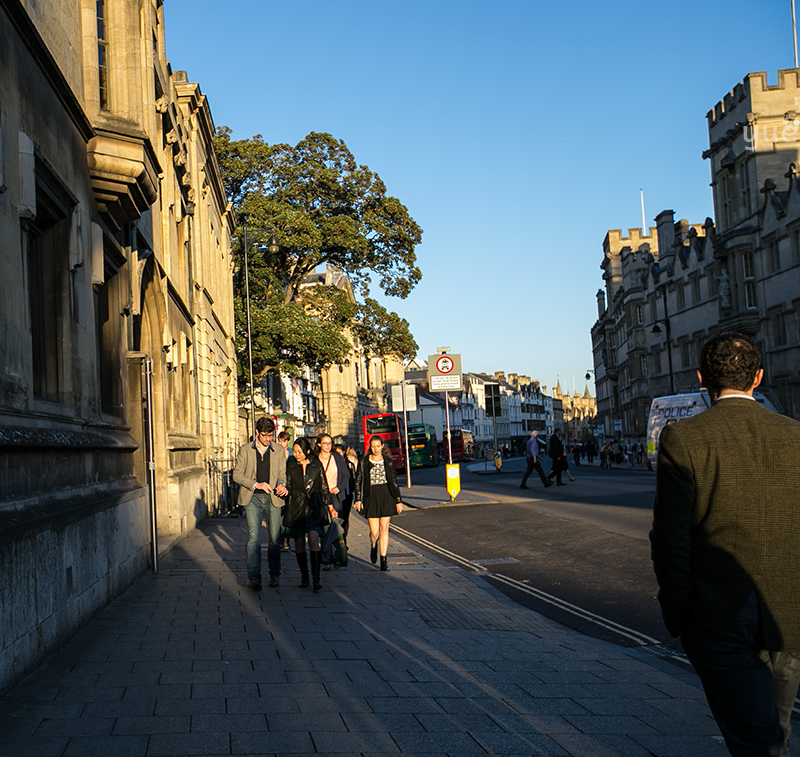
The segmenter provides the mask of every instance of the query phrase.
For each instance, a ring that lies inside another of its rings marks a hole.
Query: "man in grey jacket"
[[[790,717],[800,678],[800,423],[762,408],[752,395],[764,376],[758,349],[748,337],[725,332],[710,339],[703,348],[698,376],[713,403],[709,410],[665,427],[660,438],[651,543],[653,562],[659,586],[658,598],[667,630],[680,640],[703,684],[710,707],[732,756],[789,755]]]
[[[254,441],[240,446],[232,478],[239,486],[238,504],[244,507],[249,533],[246,549],[247,587],[257,591],[261,591],[261,521],[266,521],[269,536],[268,551],[268,562],[270,577],[269,587],[279,586],[281,541],[280,537],[282,497],[286,496],[286,457],[284,449],[274,442],[275,425],[271,418],[263,417],[256,422],[256,433]]]

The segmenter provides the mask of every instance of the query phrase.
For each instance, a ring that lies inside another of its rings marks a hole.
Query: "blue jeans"
[[[261,582],[261,525],[262,519],[266,521],[269,539],[268,548],[268,559],[269,575],[274,576],[280,576],[280,548],[281,508],[273,506],[270,495],[262,491],[255,491],[250,501],[245,507],[245,514],[247,522],[249,537],[246,548],[246,563],[248,579]]]
[[[736,757],[789,756],[788,742],[791,731],[790,717],[800,678],[800,658],[796,654],[764,650],[760,632],[760,607],[754,591],[747,599],[724,636],[719,637],[698,627],[692,627],[681,634],[681,642],[703,685],[711,711],[724,737],[729,751]]]

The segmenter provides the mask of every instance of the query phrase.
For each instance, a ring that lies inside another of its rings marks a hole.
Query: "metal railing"
[[[209,514],[213,517],[221,517],[238,514],[237,498],[238,494],[238,486],[233,480],[233,470],[235,462],[235,458],[214,455],[205,459],[206,477],[206,487],[208,498]]]

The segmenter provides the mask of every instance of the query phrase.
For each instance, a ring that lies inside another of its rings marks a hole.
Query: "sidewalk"
[[[390,546],[390,573],[380,573],[369,561],[366,523],[357,516],[350,527],[351,559],[349,568],[322,573],[323,591],[295,588],[300,577],[293,554],[284,552],[281,587],[254,593],[244,587],[244,520],[207,520],[162,559],[160,574],[143,576],[60,650],[0,700],[0,755],[7,757],[149,757],[154,756],[302,754],[442,755],[446,754],[569,755],[576,757],[724,757],[726,752],[693,676],[654,658],[578,635],[508,600],[475,575],[437,561],[393,537]]]

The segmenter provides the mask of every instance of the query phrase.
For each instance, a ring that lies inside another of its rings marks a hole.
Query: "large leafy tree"
[[[244,287],[244,226],[249,226],[248,251],[254,372],[258,377],[273,368],[293,372],[305,365],[320,367],[343,361],[351,348],[341,332],[349,325],[364,347],[377,356],[412,357],[417,348],[406,321],[369,298],[371,284],[376,280],[385,294],[405,298],[421,277],[414,252],[423,232],[399,200],[386,194],[386,188],[378,175],[356,162],[344,143],[328,134],[313,132],[295,146],[266,143],[260,135],[244,140],[231,140],[230,128],[218,128],[215,144],[223,178],[239,224],[235,235],[237,343],[241,355],[246,353],[246,333]],[[339,287],[310,283],[307,277],[323,264],[330,264],[345,273],[361,301],[355,302]],[[275,233],[281,250],[273,255],[264,244],[269,233]],[[240,360],[243,379],[249,367]]]

